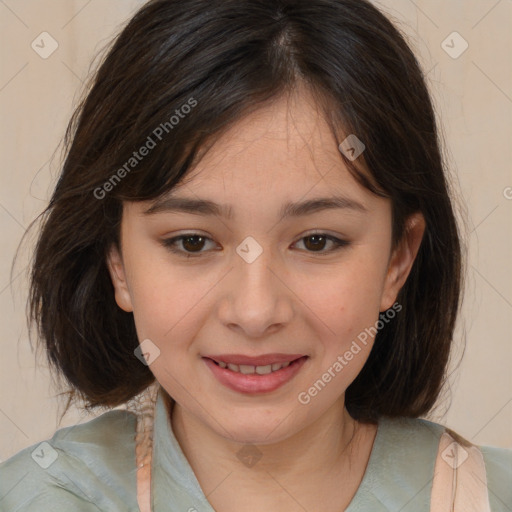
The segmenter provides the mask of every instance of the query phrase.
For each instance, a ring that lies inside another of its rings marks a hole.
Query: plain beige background
[[[455,362],[461,354],[460,341],[465,334],[468,345],[460,366],[451,374],[450,383],[438,408],[429,418],[449,426],[473,442],[512,448],[512,340],[510,322],[512,315],[512,174],[511,170],[512,114],[512,22],[512,2],[508,0],[379,0],[376,4],[392,15],[416,52],[426,73],[441,122],[453,181],[466,208],[468,258],[465,302],[456,335]],[[4,460],[22,448],[51,437],[57,427],[58,412],[62,409],[43,359],[37,362],[29,343],[25,317],[25,304],[27,297],[27,266],[30,245],[25,245],[11,278],[11,264],[16,249],[27,226],[46,206],[59,171],[59,155],[51,159],[63,135],[67,121],[81,93],[92,59],[143,2],[139,0],[0,0],[1,68],[0,74],[1,154],[0,222],[2,237],[0,264],[0,343],[2,354],[0,372],[0,460]],[[30,46],[45,37],[44,51],[49,51],[51,40],[41,32],[48,32],[59,47],[44,59]],[[60,427],[93,419],[74,409],[64,417]]]

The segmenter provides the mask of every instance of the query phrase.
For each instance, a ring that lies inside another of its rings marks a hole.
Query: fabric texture
[[[88,422],[58,430],[50,440],[30,446],[0,464],[0,511],[4,512],[98,512],[139,512],[137,499],[136,435],[139,445],[152,446],[152,458],[148,459],[147,450],[141,449],[141,460],[151,461],[151,508],[153,512],[183,511],[214,512],[206,497],[173,432],[162,388],[152,388],[159,393],[145,395],[147,399],[130,406],[130,410],[115,410],[107,412]],[[346,512],[430,512],[432,486],[440,443],[449,441],[442,437],[445,430],[442,425],[419,419],[397,419],[381,418],[369,461],[361,483]],[[481,446],[480,451],[485,468],[490,512],[512,512],[512,450]],[[137,414],[146,414],[144,422],[148,436],[141,435],[141,429],[137,430]],[[152,398],[156,398],[153,418],[148,406]]]

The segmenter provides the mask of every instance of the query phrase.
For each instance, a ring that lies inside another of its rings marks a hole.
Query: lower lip
[[[235,391],[243,393],[264,393],[274,391],[289,381],[300,371],[308,356],[304,356],[292,362],[285,368],[264,375],[254,374],[243,374],[222,368],[209,358],[203,358],[206,364],[211,370],[213,374],[222,384]]]

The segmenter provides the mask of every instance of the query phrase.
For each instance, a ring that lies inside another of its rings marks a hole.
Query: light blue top
[[[122,410],[112,410],[88,422],[58,430],[50,440],[30,446],[0,464],[0,512],[139,512],[136,495],[136,469],[134,435],[136,419],[134,413]],[[383,419],[379,423],[377,433],[365,474],[356,494],[345,512],[428,512],[434,467],[440,437],[443,431],[442,425],[419,419]],[[190,509],[199,512],[214,512],[199,484],[173,433],[166,405],[160,389],[157,399],[154,429],[154,448],[152,466],[152,511],[157,512],[186,512]],[[481,446],[487,473],[489,497],[492,512],[512,512],[512,450]]]

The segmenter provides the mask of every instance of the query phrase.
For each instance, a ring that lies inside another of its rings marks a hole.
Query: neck
[[[270,444],[257,444],[237,442],[220,435],[203,422],[176,403],[170,409],[171,422],[174,434],[191,466],[199,480],[213,481],[215,477],[235,471],[240,475],[249,471],[251,481],[266,481],[270,475],[278,481],[291,480],[297,481],[303,478],[320,477],[334,470],[341,472],[351,464],[351,458],[358,456],[358,448],[361,437],[362,426],[352,418],[344,407],[344,396],[334,404],[317,420],[288,437]]]

